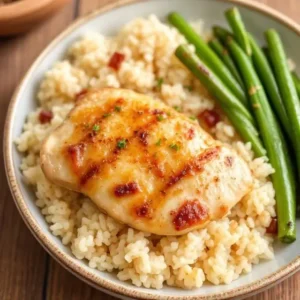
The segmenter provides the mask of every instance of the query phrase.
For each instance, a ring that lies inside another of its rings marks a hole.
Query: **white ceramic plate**
[[[166,287],[161,290],[152,290],[136,287],[129,283],[119,281],[114,274],[105,273],[89,268],[85,262],[75,259],[68,248],[62,245],[61,241],[50,233],[47,223],[34,203],[34,194],[24,183],[19,169],[21,158],[12,141],[20,135],[27,114],[36,108],[35,97],[38,85],[44,74],[54,63],[62,58],[67,48],[87,31],[98,31],[106,35],[114,35],[122,25],[137,17],[145,17],[152,13],[157,15],[164,20],[170,11],[179,11],[190,20],[202,18],[208,28],[216,24],[225,25],[224,11],[235,4],[239,6],[247,27],[261,42],[263,38],[262,33],[268,28],[273,27],[281,34],[289,56],[300,66],[299,52],[300,48],[300,26],[273,10],[255,2],[245,0],[237,1],[215,0],[151,0],[144,2],[125,4],[129,1],[121,1],[122,6],[114,5],[100,10],[78,21],[51,43],[32,66],[16,91],[10,105],[6,122],[4,149],[7,177],[17,206],[28,227],[48,252],[66,268],[85,281],[93,286],[109,293],[121,295],[124,299],[130,297],[148,299],[219,299],[245,296],[263,289],[285,278],[298,270],[300,266],[300,220],[297,221],[298,241],[290,245],[275,245],[275,259],[255,266],[250,274],[242,276],[229,285],[214,286],[208,284],[199,289],[189,291]]]

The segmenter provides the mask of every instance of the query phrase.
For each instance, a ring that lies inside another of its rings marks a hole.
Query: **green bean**
[[[292,243],[296,238],[296,203],[295,184],[291,161],[288,154],[287,146],[279,125],[273,113],[262,85],[255,71],[250,59],[236,42],[230,37],[227,42],[227,46],[239,68],[247,88],[250,102],[253,108],[253,112],[255,117],[271,164],[276,171],[272,175],[273,184],[276,194],[276,199],[278,223],[278,236],[281,241],[285,243]]]
[[[215,39],[210,40],[208,44],[212,50],[216,53],[228,68],[231,72],[233,76],[234,76],[241,86],[243,86],[243,82],[240,76],[239,72],[236,67],[234,62],[230,56],[226,48],[219,42],[217,38],[213,38]]]
[[[297,72],[292,72],[292,76],[295,86],[295,87],[297,91],[298,96],[300,99],[300,79],[296,73]]]
[[[265,55],[252,36],[248,34],[249,39],[252,50],[252,60],[257,73],[264,86],[265,90],[272,105],[274,110],[276,113],[285,131],[289,136],[292,140],[290,125],[284,105],[282,100],[280,94],[273,72],[269,63]]]
[[[175,54],[184,65],[197,77],[216,98],[219,104],[239,133],[244,141],[251,142],[253,150],[258,157],[266,155],[266,152],[261,142],[257,131],[255,127],[253,118],[249,112],[232,93],[214,73],[196,55],[189,50],[187,45],[181,45],[176,50]]]
[[[261,49],[270,65],[271,65],[271,63],[269,55],[268,47],[264,46],[261,48]]]
[[[238,43],[248,56],[251,56],[252,52],[250,43],[249,41],[247,32],[238,9],[235,7],[232,8],[227,10],[225,13],[227,20],[230,25],[233,32],[235,38]]]
[[[267,48],[265,47],[262,49],[259,47],[253,37],[248,33],[248,37],[252,51],[252,59],[257,72],[261,80],[265,87],[267,93],[272,103],[272,105],[285,131],[291,139],[291,133],[289,121],[286,113],[274,75],[267,56],[269,56]],[[219,26],[214,26],[214,32],[215,36],[218,36],[225,44],[227,38],[233,36],[230,32],[223,28]]]
[[[223,43],[225,43],[228,36],[232,36],[232,33],[226,29],[222,28],[224,27],[218,26],[213,26],[213,32],[214,36],[218,38]]]
[[[297,93],[299,99],[300,101],[300,79],[296,72],[294,71],[292,71],[291,74],[293,81],[294,82]],[[267,47],[262,47],[262,50],[265,55],[267,60],[271,66],[272,68],[272,63],[270,57],[269,51]]]
[[[274,29],[270,29],[265,33],[268,44],[268,51],[279,89],[287,114],[288,118],[290,122],[290,128],[292,136],[292,140],[296,157],[298,169],[298,173],[300,176],[300,105],[299,100],[295,86],[290,71],[288,67],[286,56],[282,42],[278,34]]]
[[[169,15],[168,19],[171,24],[178,29],[185,38],[189,42],[195,46],[197,56],[207,64],[224,83],[241,102],[246,106],[248,105],[247,98],[245,92],[231,73],[230,71],[220,59],[209,47],[206,43],[192,28],[180,14],[174,12]]]

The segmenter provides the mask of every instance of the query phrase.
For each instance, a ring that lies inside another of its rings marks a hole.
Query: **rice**
[[[96,33],[90,33],[72,45],[68,51],[64,60],[55,64],[46,74],[40,85],[37,96],[40,107],[29,115],[23,132],[16,142],[19,151],[25,153],[21,166],[26,182],[34,187],[36,202],[49,225],[50,231],[56,236],[60,237],[64,245],[68,245],[76,258],[86,261],[89,266],[101,271],[114,272],[120,280],[131,281],[134,285],[157,289],[162,288],[164,284],[188,289],[201,287],[207,281],[215,285],[228,284],[240,276],[251,271],[253,264],[258,264],[260,259],[273,259],[272,237],[266,234],[266,230],[275,214],[275,194],[272,183],[267,177],[274,171],[266,158],[254,158],[250,144],[244,144],[224,115],[212,133],[218,139],[232,146],[244,159],[249,165],[255,179],[253,190],[242,199],[232,210],[230,215],[220,220],[211,222],[206,228],[193,231],[182,236],[169,236],[161,237],[138,231],[121,224],[100,212],[90,200],[82,195],[51,184],[45,177],[39,165],[39,154],[41,143],[46,136],[62,122],[74,104],[75,95],[87,88],[107,87],[126,88],[150,95],[172,106],[177,106],[188,115],[197,115],[205,110],[215,108],[215,102],[205,89],[180,63],[173,54],[175,48],[185,40],[176,30],[167,26],[159,21],[155,15],[145,19],[136,19],[123,27],[117,36],[109,38]],[[125,54],[126,59],[117,72],[108,66],[109,58],[116,51]],[[39,116],[41,109],[51,109],[53,117],[50,123],[40,125]],[[202,32],[203,22],[193,24],[198,31]],[[162,84],[158,89],[157,83],[159,79]]]

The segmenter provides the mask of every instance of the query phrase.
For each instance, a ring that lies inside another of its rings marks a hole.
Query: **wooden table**
[[[47,254],[33,237],[21,219],[14,204],[6,182],[2,158],[0,164],[1,175],[0,194],[0,300],[33,300],[46,299],[50,300],[97,299],[116,299],[100,292],[82,282],[65,270]],[[7,106],[16,85],[33,61],[41,51],[54,37],[71,23],[75,18],[114,0],[78,0],[72,2],[54,16],[27,34],[16,38],[0,39],[0,119],[1,129],[3,127]],[[253,300],[264,299],[293,300],[300,299],[300,271],[297,274],[271,289],[249,299]],[[265,3],[281,11],[300,23],[300,0],[257,0],[258,2]],[[0,139],[2,144],[2,129]]]

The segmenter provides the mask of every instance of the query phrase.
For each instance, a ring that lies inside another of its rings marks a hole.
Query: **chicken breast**
[[[212,220],[223,218],[230,210],[249,190],[253,183],[252,175],[245,161],[232,149],[215,140],[194,121],[157,100],[128,90],[108,88],[90,92],[82,96],[63,124],[59,127],[44,141],[41,152],[41,166],[47,178],[54,183],[86,195],[103,211],[115,219],[136,229],[161,235],[181,235],[193,229],[202,227]]]

